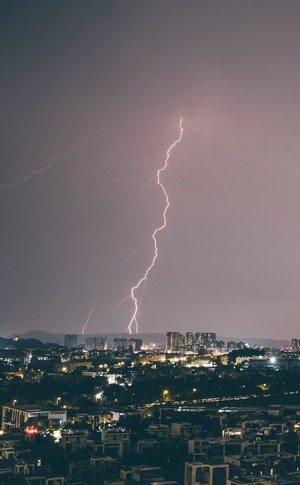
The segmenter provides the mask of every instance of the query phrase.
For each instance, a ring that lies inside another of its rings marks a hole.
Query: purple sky
[[[167,229],[157,235],[159,254],[140,303],[138,317],[140,331],[214,331],[220,335],[284,338],[299,337],[300,305],[300,148],[299,144],[300,108],[300,3],[293,0],[235,0],[219,1],[137,0],[77,1],[3,0],[1,4],[0,27],[1,80],[0,179],[1,260],[0,317],[1,336],[33,329],[80,333],[86,322],[86,333],[125,332],[135,308],[129,291],[143,275],[153,257],[152,232],[161,224],[165,200],[161,189],[152,178],[163,165],[168,147],[179,137],[179,112],[183,119],[183,141],[174,148],[162,178],[170,200]],[[41,173],[27,179],[34,170]]]

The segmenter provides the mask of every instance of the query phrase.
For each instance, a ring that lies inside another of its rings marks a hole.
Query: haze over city
[[[126,332],[134,311],[134,302],[129,294],[151,264],[154,252],[152,233],[162,225],[166,198],[157,181],[157,171],[163,167],[170,147],[179,139],[182,118],[182,138],[171,150],[168,165],[160,175],[169,199],[166,228],[157,234],[158,256],[139,295],[137,319],[139,332],[210,331],[229,336],[286,338],[299,337],[300,293],[300,236],[299,203],[300,151],[298,129],[300,120],[299,3],[292,1],[193,1],[100,1],[78,2],[53,0],[48,2],[1,1],[1,50],[2,68],[0,149],[1,295],[1,336],[37,329],[65,333],[87,333]]]

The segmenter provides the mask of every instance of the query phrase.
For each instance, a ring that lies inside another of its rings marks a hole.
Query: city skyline
[[[126,332],[134,314],[134,303],[130,292],[143,277],[154,256],[153,233],[164,221],[164,211],[168,202],[166,227],[157,234],[158,257],[138,295],[138,324],[140,333],[176,331],[212,331],[219,335],[284,339],[298,338],[300,308],[299,203],[300,150],[298,141],[300,73],[298,45],[300,35],[297,23],[300,7],[296,2],[264,1],[226,2],[190,1],[188,6],[177,0],[142,2],[132,1],[48,2],[3,2],[1,24],[3,69],[0,190],[1,252],[1,334],[5,336],[33,330],[43,330],[68,334]],[[157,182],[157,174],[164,166],[169,149],[177,139],[166,168],[160,175],[168,200]],[[183,130],[179,140],[180,118]]]

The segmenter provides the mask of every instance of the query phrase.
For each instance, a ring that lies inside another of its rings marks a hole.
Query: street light
[[[56,400],[56,405],[59,406],[59,403],[61,399],[61,397],[57,397]]]

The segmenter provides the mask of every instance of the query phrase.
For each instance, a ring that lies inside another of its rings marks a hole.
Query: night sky
[[[125,332],[134,311],[130,290],[140,279],[151,262],[154,250],[151,233],[163,223],[164,195],[155,178],[156,171],[163,166],[168,148],[180,135],[180,115],[183,120],[183,137],[170,154],[168,166],[160,176],[171,202],[167,214],[167,227],[157,235],[158,256],[144,289],[139,292],[139,332],[194,331],[214,331],[220,336],[285,338],[300,337],[300,49],[300,2],[296,0],[162,0],[2,0],[0,4],[1,108],[0,151],[0,258],[0,332],[2,336],[37,329],[66,333],[80,333],[85,324],[85,333]]]

